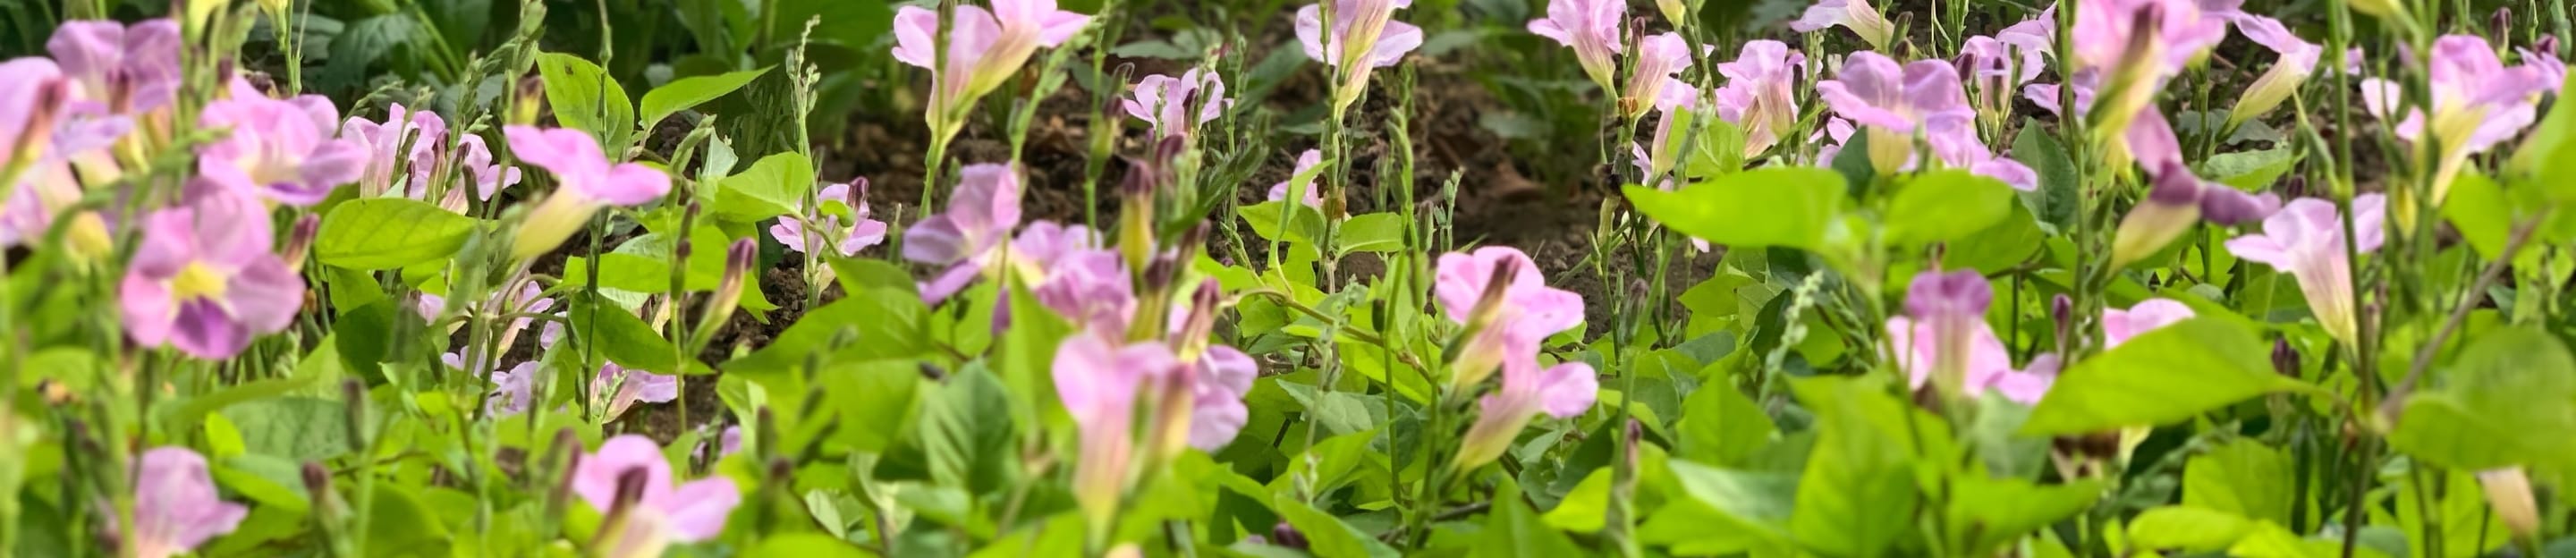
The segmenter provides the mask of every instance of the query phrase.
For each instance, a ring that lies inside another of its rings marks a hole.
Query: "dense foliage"
[[[2576,556],[2576,360],[2575,122],[2565,0],[2078,0],[2047,7],[1998,2],[1504,0],[1140,1],[1005,0],[181,1],[1,2],[0,94],[0,547],[18,556],[1737,556]],[[1585,206],[1576,244],[1496,242],[1462,230],[1483,211],[1527,228],[1525,198]],[[1472,130],[1436,107],[1475,104]]]

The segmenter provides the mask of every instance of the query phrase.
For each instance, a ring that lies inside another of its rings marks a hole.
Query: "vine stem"
[[[2512,258],[2533,236],[2549,214],[2545,211],[2516,226],[2501,252],[2483,270],[2435,332],[2415,354],[2408,372],[2395,387],[2388,392],[2379,409],[2380,416],[2394,416],[2405,398],[2414,389],[2440,349],[2461,327],[2470,313],[2479,306],[2477,302],[2511,265]]]

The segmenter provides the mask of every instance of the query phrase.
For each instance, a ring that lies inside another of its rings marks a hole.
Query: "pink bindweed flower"
[[[41,154],[54,132],[52,119],[65,103],[70,85],[59,66],[51,60],[39,57],[26,57],[0,62],[0,172],[23,161],[31,162]]]
[[[1470,469],[1491,462],[1500,457],[1523,428],[1540,413],[1559,418],[1572,418],[1580,415],[1595,403],[1598,393],[1598,382],[1594,369],[1588,364],[1577,361],[1565,362],[1542,369],[1535,360],[1509,362],[1503,366],[1501,386],[1496,391],[1479,399],[1480,415],[1462,439],[1457,459],[1459,468]]]
[[[1819,146],[1816,158],[1808,164],[1814,166],[1830,166],[1837,157],[1842,148],[1858,130],[1848,121],[1839,117],[1828,117],[1821,128],[1810,133],[1808,141]]]
[[[182,44],[181,29],[173,19],[161,18],[136,23],[130,26],[113,20],[64,21],[47,42],[47,50],[62,69],[80,85],[77,97],[104,103],[116,114],[141,114],[155,112],[171,104],[181,84],[180,48]]]
[[[638,163],[612,164],[592,135],[578,130],[513,125],[503,130],[514,156],[546,170],[555,176],[558,188],[527,214],[514,239],[512,258],[527,259],[552,250],[566,240],[604,206],[640,206],[663,196],[670,190],[670,177],[661,171]]]
[[[1587,76],[1606,91],[1615,87],[1613,80],[1619,62],[1616,57],[1623,49],[1622,23],[1628,6],[1627,0],[1549,0],[1546,18],[1530,20],[1526,26],[1530,32],[1556,41],[1573,49]]]
[[[2108,116],[2096,118],[2095,135],[2102,138],[2117,137],[2126,132],[2133,118],[2153,109],[2153,99],[2167,80],[2203,56],[2227,36],[2229,14],[2237,13],[2238,0],[2084,0],[2075,17],[2073,51],[2076,59],[2071,66],[2078,74],[2090,71],[2101,86],[2101,104],[2089,109]]]
[[[1768,150],[1795,127],[1800,116],[1796,98],[1796,86],[1809,68],[1807,58],[1803,54],[1778,41],[1754,40],[1744,44],[1736,61],[1716,64],[1717,71],[1727,78],[1727,83],[1714,92],[1714,107],[1720,119],[1741,126],[1745,134],[1744,156],[1756,156]]]
[[[1851,30],[1877,49],[1887,48],[1893,39],[1894,26],[1866,0],[1821,0],[1805,10],[1800,18],[1790,23],[1791,29],[1801,33],[1813,32],[1840,25]]]
[[[1131,277],[1122,255],[1115,250],[1085,249],[1066,254],[1049,267],[1043,283],[1036,286],[1032,293],[1042,305],[1071,321],[1077,328],[1105,332],[1126,332],[1137,308]]]
[[[174,346],[184,353],[203,359],[227,359],[243,351],[255,336],[281,331],[290,324],[303,303],[304,279],[271,251],[273,239],[268,213],[259,201],[240,193],[201,182],[191,188],[188,205],[156,211],[143,219],[141,240],[119,288],[119,301],[128,336],[143,347]]]
[[[841,216],[817,209],[813,210],[800,209],[796,215],[782,216],[769,229],[772,237],[791,251],[801,253],[836,254],[846,257],[855,256],[859,251],[882,243],[886,237],[888,224],[872,218],[872,212],[865,200],[866,180],[860,179],[849,184],[835,184],[819,191],[816,199],[823,203],[843,201],[856,225],[845,223]],[[834,276],[828,266],[820,271],[822,279],[828,281]],[[819,235],[808,236],[806,228],[811,225]]]
[[[1961,68],[1965,83],[1970,86],[1970,100],[1980,117],[1989,122],[1997,122],[2011,114],[2011,99],[2016,97],[2020,87],[2036,79],[2046,67],[2045,59],[2046,37],[2039,37],[2034,44],[2032,30],[2020,29],[2041,21],[2033,20],[2008,28],[1997,37],[1977,36],[1968,38],[1962,47]]]
[[[908,5],[898,10],[894,23],[896,43],[891,53],[901,62],[933,71],[932,107],[927,116],[934,122],[942,122],[944,133],[951,133],[962,111],[1018,73],[1038,48],[1059,46],[1090,24],[1091,16],[1057,9],[1056,0],[992,0],[992,10],[966,4],[954,7],[956,21],[948,27],[945,68],[938,67],[941,25],[938,10]]]
[[[1582,323],[1585,300],[1571,291],[1547,287],[1535,263],[1519,250],[1511,247],[1488,246],[1471,252],[1443,254],[1438,260],[1434,288],[1436,300],[1450,319],[1465,326],[1472,337],[1460,350],[1451,384],[1462,388],[1478,384],[1498,368],[1534,360],[1545,338]]]
[[[1337,112],[1357,100],[1365,89],[1372,69],[1392,66],[1423,43],[1424,34],[1419,27],[1392,19],[1394,10],[1409,7],[1412,0],[1331,0],[1333,4],[1333,22],[1327,39],[1321,4],[1304,6],[1295,15],[1295,31],[1307,57],[1337,69],[1336,79],[1341,81],[1342,89],[1334,105]],[[1345,60],[1359,61],[1346,67]]]
[[[1230,444],[1248,422],[1248,408],[1244,399],[1250,390],[1259,372],[1258,363],[1241,351],[1226,345],[1212,345],[1194,363],[1192,410],[1188,435],[1188,445],[1203,451],[1215,452]]]
[[[605,440],[596,452],[580,456],[571,479],[573,491],[604,515],[624,515],[601,529],[617,529],[616,534],[602,539],[609,546],[606,556],[625,558],[660,556],[670,543],[692,543],[711,539],[722,532],[728,515],[742,500],[731,478],[717,476],[676,485],[672,468],[653,439],[629,433]],[[620,502],[623,491],[632,491],[627,501]]]
[[[1153,126],[1158,137],[1189,136],[1195,127],[1217,119],[1234,106],[1236,100],[1226,97],[1225,85],[1216,73],[1193,68],[1177,78],[1164,75],[1153,75],[1143,78],[1132,90],[1133,98],[1123,101],[1122,105],[1126,113]],[[1192,106],[1200,107],[1196,119],[1188,117]]]
[[[962,289],[984,271],[998,253],[1007,250],[1011,232],[1020,222],[1021,185],[1015,167],[999,164],[978,164],[965,166],[960,172],[960,182],[945,212],[920,221],[905,231],[904,256],[908,260],[947,268],[932,279],[921,284],[920,289],[926,302],[936,304]]]
[[[1072,492],[1088,519],[1104,526],[1116,513],[1120,498],[1132,474],[1137,451],[1134,433],[1139,390],[1148,380],[1170,374],[1181,366],[1167,346],[1155,340],[1123,345],[1111,339],[1123,337],[1117,332],[1095,331],[1074,334],[1059,345],[1051,371],[1057,394],[1079,429],[1080,447]]]
[[[465,133],[459,140],[459,155],[456,161],[473,187],[476,200],[488,201],[501,190],[517,184],[522,180],[522,171],[515,167],[505,167],[497,164],[483,136]]]
[[[2178,301],[2165,298],[2151,298],[2140,302],[2128,309],[2105,309],[2103,319],[2103,328],[2106,339],[2106,348],[2114,348],[2136,337],[2157,329],[2195,317],[2195,312],[2188,306]]]
[[[1307,180],[1293,184],[1295,176],[1304,175],[1322,163],[1322,153],[1318,150],[1309,149],[1300,154],[1295,163],[1290,180],[1277,183],[1269,190],[1267,199],[1271,201],[1283,200],[1290,196],[1291,188],[1300,190],[1300,202],[1310,207],[1321,207],[1322,198],[1315,182],[1311,177]]]
[[[1631,74],[1618,105],[1625,115],[1632,120],[1642,117],[1649,109],[1664,108],[1689,104],[1687,100],[1698,96],[1698,91],[1676,76],[1694,64],[1690,45],[1678,33],[1668,32],[1641,38]]]
[[[215,537],[233,532],[247,516],[247,506],[221,500],[203,456],[187,447],[163,446],[144,451],[138,456],[134,469],[134,526],[122,532],[120,541],[126,556],[144,558],[165,558],[186,553]],[[106,512],[106,528],[116,531],[118,513]]]
[[[308,207],[323,200],[334,188],[359,178],[366,164],[365,146],[357,141],[333,138],[330,122],[336,121],[336,110],[316,97],[300,103],[259,97],[238,97],[207,104],[198,121],[203,128],[230,130],[225,138],[200,149],[199,172],[223,184],[286,204]]]
[[[680,391],[679,379],[674,376],[627,369],[612,362],[603,365],[591,381],[591,394],[600,401],[594,407],[606,410],[602,420],[613,420],[637,403],[663,403],[677,400]]]
[[[2019,403],[2036,403],[2048,388],[2058,368],[2058,359],[2050,354],[2034,358],[2025,369],[2013,369],[2010,354],[1983,316],[1992,299],[1991,285],[1974,269],[1946,273],[1926,272],[1917,275],[1907,290],[1906,315],[1890,318],[1886,327],[1912,390],[1934,385],[1946,397],[1976,397],[1992,389]]]
[[[1818,91],[1835,113],[1868,131],[1871,164],[1883,173],[1911,169],[1917,165],[1914,136],[1921,133],[1937,158],[1950,165],[2001,180],[2019,190],[2036,190],[2036,173],[2023,164],[1996,155],[1978,138],[1974,125],[1977,113],[1969,104],[1954,66],[1935,60],[1917,61],[1899,66],[1893,59],[1867,51],[1850,54],[1835,79],[1818,83]]]
[[[534,406],[534,384],[543,364],[536,361],[520,362],[510,368],[491,371],[485,378],[493,384],[485,401],[485,414],[490,417],[509,417],[524,413]],[[459,353],[450,352],[442,355],[441,362],[453,370],[464,370],[468,366]]]
[[[2248,87],[2229,114],[2228,126],[2232,127],[2270,111],[2296,91],[2314,71],[2323,52],[2323,47],[2299,38],[2279,21],[2269,17],[2246,14],[2238,14],[2231,17],[2236,26],[2246,37],[2278,54],[2278,58],[2272,67]]]
[[[2429,105],[2404,99],[2402,89],[2392,81],[2376,78],[2364,79],[2361,85],[2365,109],[2382,118],[2393,117],[2404,105],[2405,116],[2395,127],[2396,136],[2410,142],[2425,142],[2428,132],[2439,152],[2432,154],[2435,171],[2431,202],[2437,205],[2446,197],[2448,187],[2473,154],[2484,152],[2512,139],[2537,119],[2536,96],[2558,87],[2563,82],[2552,80],[2550,66],[2530,63],[2507,68],[2486,40],[2476,35],[2445,35],[2435,41],[2429,67],[2431,94]],[[2401,223],[2414,214],[2408,189],[2399,188],[2395,193]]]
[[[342,135],[364,144],[370,153],[360,185],[362,194],[373,196],[399,191],[416,199],[425,195],[427,184],[441,158],[447,127],[445,121],[437,113],[426,110],[413,111],[396,102],[391,105],[384,121],[379,122],[353,116],[341,125]],[[408,178],[394,176],[398,167],[406,167]]]
[[[2262,263],[2294,275],[2317,320],[2335,339],[2348,343],[2358,342],[2351,271],[2352,263],[2347,256],[2341,216],[2334,202],[2315,198],[2304,198],[2293,201],[2264,221],[2261,234],[2248,234],[2228,240],[2225,247],[2240,259]],[[2378,194],[2363,194],[2352,199],[2354,240],[2351,252],[2359,254],[2373,253],[2383,242],[2387,200]]]

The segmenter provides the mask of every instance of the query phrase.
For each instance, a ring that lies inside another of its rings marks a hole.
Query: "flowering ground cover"
[[[15,556],[2066,556],[2576,556],[2576,353],[2576,104],[2567,103],[2571,5],[2561,0],[1881,0],[1024,0],[28,1],[0,9],[0,420],[0,548]]]

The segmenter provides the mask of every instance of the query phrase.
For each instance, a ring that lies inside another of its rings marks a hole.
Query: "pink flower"
[[[1438,260],[1433,295],[1449,319],[1466,326],[1474,335],[1460,351],[1451,384],[1462,387],[1478,384],[1498,367],[1534,361],[1544,338],[1582,323],[1585,300],[1574,292],[1547,287],[1535,263],[1518,249],[1491,245],[1468,253],[1443,254]]]
[[[1188,136],[1195,126],[1216,120],[1234,105],[1235,100],[1226,97],[1225,85],[1215,73],[1193,68],[1178,78],[1159,74],[1145,77],[1132,89],[1133,98],[1123,101],[1123,109],[1130,115],[1155,127],[1161,136]],[[1197,118],[1188,117],[1190,106],[1200,106]]]
[[[850,184],[835,184],[820,191],[815,198],[824,204],[843,201],[856,225],[845,224],[841,216],[818,209],[811,210],[799,209],[798,215],[816,216],[810,224],[821,236],[806,236],[808,221],[797,216],[782,216],[769,229],[771,236],[791,251],[802,253],[836,253],[844,257],[853,256],[862,250],[885,241],[888,225],[872,218],[872,212],[865,200],[866,181],[861,179]],[[826,281],[832,276],[828,267],[821,271]],[[855,188],[860,194],[853,198],[851,193]]]
[[[1021,185],[1013,167],[1000,164],[979,164],[965,166],[960,172],[960,183],[944,212],[921,221],[905,231],[904,256],[908,260],[947,268],[919,286],[925,301],[934,305],[961,290],[981,273],[995,254],[1005,249],[1011,232],[1020,222]]]
[[[2228,32],[2228,18],[2238,13],[2236,6],[2242,0],[2081,0],[2072,32],[2077,67],[2109,71],[2135,64],[2151,67],[2156,78],[2170,77],[2223,41]]]
[[[2009,352],[1983,317],[1992,297],[1991,285],[1974,269],[1947,273],[1927,272],[1917,275],[1907,290],[1906,315],[1890,318],[1886,326],[1890,341],[1896,347],[1900,367],[1907,372],[1910,388],[1918,390],[1935,382],[1944,396],[1977,397],[1992,389],[2015,401],[2031,405],[2044,395],[2057,372],[2058,360],[2053,354],[2033,358],[2026,369],[2013,369]]]
[[[1714,107],[1720,119],[1741,126],[1746,134],[1744,156],[1751,157],[1763,153],[1796,126],[1800,115],[1795,92],[1798,81],[1808,68],[1806,56],[1778,41],[1754,40],[1744,44],[1736,61],[1716,64],[1717,71],[1728,79],[1715,93]]]
[[[1605,90],[1614,88],[1612,80],[1618,65],[1616,57],[1623,49],[1622,20],[1627,9],[1626,0],[1549,0],[1546,18],[1532,20],[1526,25],[1530,32],[1556,41],[1573,49],[1586,74]]]
[[[1259,373],[1258,363],[1241,351],[1226,345],[1212,345],[1194,364],[1193,403],[1188,440],[1190,446],[1209,452],[1216,452],[1230,443],[1248,422],[1248,408],[1244,400]]]
[[[2394,129],[2397,136],[2410,142],[2423,142],[2428,128],[2441,152],[2434,155],[2435,177],[2431,202],[2438,205],[2446,196],[2449,185],[2473,154],[2484,152],[2512,139],[2533,123],[2537,116],[2536,97],[2559,86],[2562,82],[2550,79],[2552,66],[2532,63],[2507,68],[2486,40],[2476,35],[2445,35],[2435,41],[2430,59],[2431,96],[2428,119],[2426,105],[2416,100],[2403,99],[2403,90],[2394,82],[2373,77],[2362,81],[2364,107],[2381,118],[2393,117],[2402,106],[2407,113]],[[2398,189],[2399,213],[2404,220],[2414,214],[2406,189]]]
[[[1300,202],[1310,207],[1321,207],[1322,199],[1317,187],[1311,178],[1301,183],[1292,184],[1295,176],[1304,174],[1322,163],[1321,151],[1309,149],[1300,154],[1295,163],[1290,180],[1277,183],[1269,191],[1267,199],[1271,201],[1283,200],[1290,196],[1290,190],[1297,189],[1301,191]]]
[[[503,130],[514,155],[555,175],[557,190],[528,213],[514,240],[513,258],[526,259],[552,250],[581,228],[597,210],[609,206],[633,206],[648,203],[665,195],[670,189],[670,176],[649,166],[633,163],[612,164],[592,135],[578,130],[513,125]]]
[[[954,114],[997,88],[1020,70],[1039,47],[1057,47],[1090,24],[1091,16],[1057,9],[1056,0],[994,0],[992,11],[973,5],[959,5],[954,10],[957,20],[949,27],[945,69],[936,67],[939,54],[937,42],[942,24],[937,10],[908,5],[898,10],[894,26],[897,41],[891,53],[901,62],[934,71],[931,117],[936,121],[963,116]]]
[[[1633,70],[1623,92],[1620,107],[1630,119],[1641,117],[1648,109],[1664,109],[1687,104],[1689,99],[1699,96],[1697,90],[1677,77],[1679,73],[1689,68],[1693,63],[1690,45],[1677,33],[1668,32],[1641,38]]]
[[[2350,261],[2346,253],[2341,217],[2334,202],[2311,197],[2295,200],[2263,222],[2263,233],[2239,236],[2226,242],[2226,248],[2240,259],[2266,264],[2294,276],[2320,324],[2337,339],[2347,343],[2358,342]],[[2380,194],[2362,194],[2353,199],[2355,242],[2351,252],[2363,254],[2373,252],[2383,243],[2386,200]]]
[[[1565,362],[1541,370],[1535,360],[1516,361],[1504,365],[1501,384],[1497,391],[1479,399],[1480,415],[1462,439],[1458,457],[1460,469],[1470,469],[1496,460],[1530,421],[1542,412],[1555,418],[1574,418],[1593,406],[1598,394],[1598,381],[1592,366],[1582,362]]]
[[[121,544],[130,545],[128,556],[147,558],[164,558],[186,553],[215,537],[233,532],[247,516],[247,507],[221,500],[204,458],[195,451],[180,446],[164,446],[147,450],[138,456],[134,476],[134,527],[122,534]],[[109,529],[114,529],[118,514],[105,512]]]
[[[1032,293],[1042,305],[1071,321],[1079,329],[1123,333],[1127,331],[1137,306],[1130,276],[1122,255],[1114,250],[1086,249],[1064,255],[1049,267],[1043,283],[1036,286]]]
[[[395,191],[398,185],[406,195],[417,199],[425,195],[427,183],[439,162],[447,128],[443,118],[431,110],[411,111],[398,103],[391,105],[384,122],[371,121],[360,117],[350,117],[341,127],[342,135],[366,145],[371,154],[360,184],[363,193],[373,196]],[[408,183],[400,185],[394,175],[397,166],[408,165]]]
[[[1976,112],[1968,103],[1954,66],[1934,60],[1917,61],[1900,66],[1893,60],[1873,52],[1862,51],[1850,55],[1835,79],[1818,83],[1818,91],[1835,113],[1866,129],[1870,134],[1871,163],[1883,173],[1915,168],[1914,135],[1919,131],[1944,163],[2004,181],[2016,189],[2036,190],[2036,173],[2020,163],[1996,156],[1977,136],[1974,126]]]
[[[599,407],[605,409],[604,420],[612,420],[637,403],[662,403],[677,400],[680,386],[678,377],[628,369],[612,363],[603,365],[591,381],[591,392],[594,397],[601,399]]]
[[[621,483],[638,482],[635,500],[627,503],[622,523],[601,527],[620,529],[608,543],[612,550],[606,555],[620,557],[658,557],[671,542],[690,543],[711,539],[722,532],[728,515],[742,500],[731,478],[716,476],[674,486],[673,470],[658,444],[643,435],[627,434],[605,440],[595,452],[580,457],[571,478],[573,491],[604,515],[618,507]]]
[[[69,86],[62,71],[53,61],[38,57],[26,57],[0,62],[0,161],[12,160],[29,154],[20,151],[46,145],[53,132],[49,120],[64,102],[63,98]]]
[[[1157,340],[1121,345],[1110,339],[1120,337],[1116,332],[1095,331],[1074,334],[1059,345],[1051,372],[1059,399],[1079,427],[1080,453],[1076,466],[1073,493],[1087,517],[1096,523],[1105,522],[1116,513],[1120,497],[1133,473],[1137,445],[1133,436],[1139,391],[1149,380],[1167,375],[1181,366],[1167,346]]]
[[[182,40],[179,26],[173,19],[160,18],[127,25],[111,20],[64,21],[47,42],[47,49],[62,70],[79,84],[78,98],[106,103],[113,114],[140,114],[154,112],[170,104],[181,83],[179,56]]]
[[[507,369],[491,371],[486,377],[493,385],[485,402],[485,415],[496,418],[514,416],[525,412],[534,406],[533,387],[543,364],[534,360],[520,363]],[[441,355],[441,362],[452,369],[462,371],[468,366],[459,353],[451,352]]]
[[[2278,59],[2270,69],[2247,88],[2229,115],[2229,127],[2269,112],[2296,91],[2314,71],[2324,48],[2293,35],[2280,21],[2268,17],[2238,13],[2231,18],[2246,37],[2278,54]]]
[[[209,103],[198,122],[204,128],[230,130],[224,139],[200,149],[199,172],[223,184],[287,204],[302,206],[318,203],[336,187],[359,178],[366,164],[365,146],[357,141],[334,139],[328,122],[336,121],[336,111],[326,102],[291,102],[258,97],[241,97]]]
[[[1329,41],[1326,36],[1321,5],[1309,5],[1296,12],[1295,31],[1308,57],[1338,70],[1334,77],[1343,84],[1333,105],[1337,114],[1359,98],[1364,91],[1373,68],[1392,66],[1422,44],[1424,35],[1419,27],[1391,19],[1394,10],[1410,6],[1412,0],[1332,0],[1334,9]],[[1344,59],[1361,61],[1345,68]]]
[[[1792,30],[1802,33],[1812,32],[1835,26],[1845,27],[1856,33],[1875,48],[1883,49],[1889,46],[1894,31],[1893,24],[1865,0],[1822,0],[1805,10],[1800,18],[1790,23]]]
[[[141,240],[120,287],[121,312],[129,336],[142,347],[171,345],[190,355],[206,359],[228,359],[246,348],[253,337],[286,329],[303,303],[304,279],[271,252],[273,238],[268,213],[258,201],[230,190],[201,183],[191,189],[189,205],[156,211],[143,219]]]
[[[2138,336],[2157,329],[2195,317],[2195,312],[2188,306],[2178,301],[2165,298],[2151,298],[2140,302],[2128,309],[2105,309],[2102,326],[2106,337],[2106,348],[2114,348]]]
[[[1961,50],[1962,71],[1972,90],[1970,98],[1980,115],[1991,121],[2010,115],[2011,103],[2019,88],[2037,78],[2044,71],[2049,38],[2038,34],[2044,32],[2049,22],[2042,20],[2029,20],[2006,29],[1996,37],[1976,36],[1967,39]]]
[[[726,427],[719,435],[719,456],[730,456],[740,452],[742,440],[742,431],[739,425]]]

